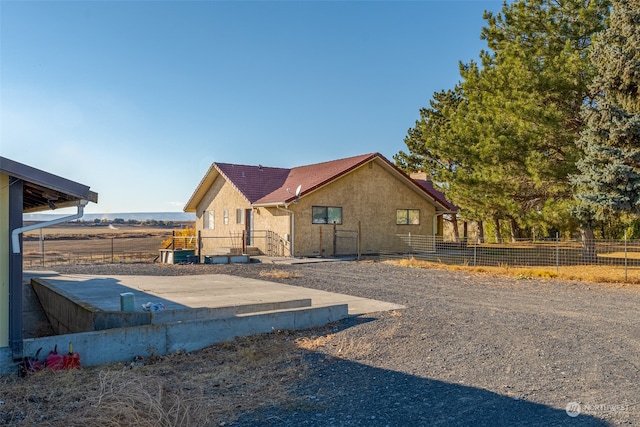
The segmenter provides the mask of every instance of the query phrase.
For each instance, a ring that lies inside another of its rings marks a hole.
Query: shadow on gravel
[[[306,357],[313,368],[306,379],[292,385],[291,394],[301,399],[295,404],[278,405],[257,411],[243,413],[230,425],[235,426],[430,426],[466,426],[470,425],[493,426],[606,426],[611,424],[592,416],[582,414],[571,418],[564,409],[559,409],[494,393],[489,391],[460,384],[453,384],[373,367],[319,353],[309,352]]]

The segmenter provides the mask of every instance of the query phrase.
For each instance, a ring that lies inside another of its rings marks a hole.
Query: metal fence
[[[446,241],[439,237],[407,234],[402,234],[388,240],[380,252],[380,259],[406,259],[411,258],[450,265],[482,266],[512,268],[535,268],[558,272],[569,269],[589,271],[593,268],[607,269],[608,274],[617,274],[621,281],[640,282],[640,240],[596,240],[584,243],[576,240],[521,240],[509,244],[480,243],[469,241],[461,243]],[[25,268],[53,266],[63,264],[87,264],[153,262],[158,260],[160,250],[172,236],[171,230],[165,234],[133,236],[106,236],[98,238],[64,237],[41,239],[24,239],[23,244],[23,259]],[[263,254],[269,256],[290,256],[289,243],[285,238],[267,230],[257,230],[248,235],[243,233],[226,237],[197,237],[201,255],[230,252]],[[334,237],[338,254],[357,252],[357,232],[351,231]],[[181,240],[185,237],[173,237]],[[182,246],[176,241],[176,247]]]
[[[499,244],[489,243],[444,241],[441,237],[420,235],[402,234],[390,240],[380,254],[381,259],[404,259],[409,258],[450,265],[456,265],[516,268],[538,268],[558,272],[562,269],[581,267],[610,267],[609,272],[618,269],[625,281],[630,280],[630,275],[635,275],[634,281],[640,279],[640,240],[595,240],[584,242],[576,240],[561,240],[557,238],[548,240],[519,240],[515,242]]]
[[[226,236],[206,236],[198,235],[198,246],[200,255],[235,254],[251,254],[255,255],[262,254],[268,256],[290,256],[290,246],[288,240],[281,236],[269,230],[254,230],[250,232],[233,232]]]
[[[28,239],[23,240],[23,264],[25,268],[53,266],[64,264],[94,264],[148,262],[154,262],[157,258],[163,241],[172,236],[169,230],[166,235],[142,236],[130,237],[107,236],[99,238],[65,237],[66,238]]]

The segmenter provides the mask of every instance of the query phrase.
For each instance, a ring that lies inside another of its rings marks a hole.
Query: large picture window
[[[342,224],[342,208],[340,207],[312,206],[312,224]]]
[[[420,225],[420,209],[396,209],[396,225]]]

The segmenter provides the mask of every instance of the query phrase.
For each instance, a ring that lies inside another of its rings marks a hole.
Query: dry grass
[[[266,271],[261,271],[259,274],[260,277],[273,278],[278,279],[282,279],[299,278],[303,275],[298,273],[288,271],[281,269],[277,269],[273,268],[273,269]]]
[[[320,348],[327,347],[331,342],[336,335],[331,334],[326,335],[309,337],[302,337],[295,340],[295,344],[299,347],[306,350],[313,351],[317,350]]]
[[[355,338],[343,335],[328,334],[328,335],[298,338],[294,343],[300,348],[311,351],[315,351],[322,348],[326,348],[326,352],[334,356],[354,360],[364,357],[371,351],[372,343],[363,338]]]
[[[249,411],[277,404],[296,405],[299,399],[290,393],[290,384],[305,379],[308,367],[304,359],[306,349],[294,343],[305,338],[304,333],[283,333],[246,337],[191,353],[181,353],[145,360],[143,366],[116,364],[103,367],[69,371],[42,371],[21,379],[17,375],[0,378],[0,425],[15,426],[31,425],[50,426],[189,426],[222,425],[232,422],[239,411]]]
[[[605,283],[619,283],[640,284],[640,267],[628,267],[625,274],[624,266],[589,265],[567,266],[560,266],[557,272],[555,266],[545,267],[512,267],[505,265],[497,267],[483,266],[478,267],[455,265],[418,260],[414,258],[406,259],[385,261],[394,264],[412,268],[434,268],[455,271],[462,271],[472,273],[481,273],[493,275],[514,277],[520,279],[547,278]]]
[[[103,225],[96,226],[92,225],[86,225],[80,226],[66,224],[68,225],[60,225],[52,227],[47,227],[26,232],[25,235],[34,238],[38,238],[41,232],[45,239],[49,238],[64,238],[86,236],[97,236],[104,235],[108,237],[122,235],[130,235],[134,236],[139,235],[171,235],[172,228],[142,225],[132,225],[124,224],[111,227]]]

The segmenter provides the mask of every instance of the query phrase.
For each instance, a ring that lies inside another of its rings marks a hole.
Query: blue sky
[[[0,1],[0,155],[87,185],[99,194],[99,203],[85,210],[94,213],[180,211],[212,162],[291,167],[379,151],[389,159],[404,147],[403,138],[435,91],[452,88],[459,80],[458,63],[473,60],[486,45],[480,38],[483,10],[500,11],[502,1],[436,1],[386,2],[300,1],[224,2],[122,1],[16,2]]]

